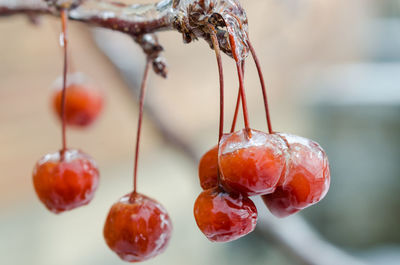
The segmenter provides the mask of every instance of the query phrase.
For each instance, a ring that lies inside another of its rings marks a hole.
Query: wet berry
[[[38,161],[33,171],[33,182],[35,190],[39,198],[46,207],[51,211],[55,213],[60,213],[64,211],[73,209],[80,206],[88,204],[92,199],[97,188],[99,180],[99,173],[96,165],[92,158],[80,151],[71,149],[64,152],[63,155],[59,152],[46,155]]]
[[[149,259],[163,252],[168,244],[171,235],[172,227],[171,221],[165,208],[154,200],[138,193],[132,193],[124,196],[112,206],[107,217],[104,228],[104,237],[107,244],[122,260],[130,262],[137,262]]]
[[[251,137],[244,128],[243,130],[223,136],[220,143],[219,156],[219,164],[221,172],[221,184],[229,191],[238,192],[247,196],[259,195],[271,193],[275,190],[277,184],[280,178],[285,171],[286,157],[285,149],[287,148],[284,142],[279,136],[250,129]]]
[[[94,87],[94,86],[84,82],[79,74],[70,74],[66,90],[66,100],[65,111],[66,123],[69,125],[84,127],[93,123],[99,115],[103,107],[103,96],[102,92]],[[62,86],[57,86],[52,99],[53,106],[59,118],[62,119]]]
[[[198,172],[199,174],[200,184],[203,189],[204,190],[212,188],[217,186],[218,184],[218,146],[215,146],[206,153],[203,156],[200,161],[199,166]]]
[[[289,156],[287,172],[274,193],[262,196],[264,201],[271,212],[278,217],[284,217],[297,212],[321,200],[326,194],[329,188],[330,182],[330,173],[328,159],[323,149],[315,142],[305,138],[293,135],[285,134],[277,134],[286,141],[289,147]]]
[[[199,228],[210,241],[217,242],[228,242],[239,238],[253,231],[256,225],[257,219],[257,210],[253,202],[248,198],[239,194],[230,194],[224,191],[220,187],[217,187],[203,191],[198,197],[194,206],[194,214],[196,222]]]

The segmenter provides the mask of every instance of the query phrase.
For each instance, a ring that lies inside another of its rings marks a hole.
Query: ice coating
[[[45,155],[37,163],[33,171],[33,182],[37,195],[44,205],[51,211],[55,213],[60,213],[64,211],[88,204],[92,199],[97,188],[99,180],[99,173],[96,164],[90,156],[78,150],[68,149],[61,156],[61,152],[57,152]]]
[[[321,200],[325,196],[328,191],[330,184],[330,173],[328,157],[322,147],[316,142],[306,138],[295,135],[288,134],[282,133],[277,133],[286,140],[289,145],[290,159],[290,164],[288,170],[290,170],[290,167],[302,168],[306,172],[312,174],[317,181],[321,181],[323,183],[323,187],[321,193],[315,194],[313,200]],[[285,184],[290,180],[290,175],[284,182]]]
[[[265,147],[272,148],[276,146],[281,146],[282,148],[278,148],[274,151],[279,155],[283,153],[283,148],[285,144],[280,137],[276,137],[275,135],[251,129],[251,137],[248,136],[250,135],[246,132],[246,128],[238,131],[231,134],[227,134],[223,135],[220,145],[220,154],[222,155],[236,151],[239,149],[253,147]]]
[[[50,0],[46,2],[39,0],[4,0],[2,12],[6,14],[12,14],[30,11],[40,14],[44,13],[59,16],[60,9],[69,8],[68,15],[70,19],[79,21],[125,33],[135,38],[160,31],[175,29],[182,33],[185,43],[201,38],[206,40],[212,48],[210,29],[206,26],[211,25],[215,27],[220,48],[226,54],[238,60],[243,60],[248,56],[249,48],[247,43],[248,29],[248,22],[246,14],[238,0],[162,0],[157,3],[145,4],[128,4],[121,2],[109,0]],[[235,49],[231,48],[228,32],[232,36]]]
[[[283,138],[288,146],[289,158],[286,176],[280,182],[275,192],[265,196],[263,198],[268,207],[273,214],[279,217],[285,217],[318,202],[323,199],[329,189],[330,179],[329,163],[326,154],[319,144],[311,140],[299,136],[287,134],[280,133],[276,134]]]
[[[124,3],[120,3],[109,1],[87,0],[75,8],[69,11],[69,17],[75,20],[90,21],[90,23],[120,31],[127,33],[133,36],[138,36],[156,31],[164,30],[172,28],[172,22],[174,18],[174,13],[172,7],[172,0],[164,0],[157,3],[147,4],[133,4],[129,5]]]
[[[104,237],[108,246],[123,260],[131,262],[143,261],[151,258],[163,252],[167,246],[171,235],[172,228],[172,224],[168,214],[164,207],[154,200],[144,195],[131,193],[124,196],[112,206],[106,220],[104,228]]]
[[[183,35],[185,43],[200,38],[204,38],[211,46],[211,40],[209,34],[204,31],[204,27],[208,24],[213,24],[217,29],[217,37],[222,51],[231,56],[235,57],[232,53],[232,49],[229,40],[228,32],[233,37],[235,45],[235,52],[239,60],[243,60],[248,56],[249,50],[247,43],[248,29],[248,20],[245,12],[238,0],[175,0],[173,4],[176,22],[175,26]]]
[[[281,137],[273,134],[269,134],[255,130],[250,130],[251,138],[245,128],[234,133],[228,134],[223,136],[220,143],[218,161],[221,173],[221,184],[229,191],[238,192],[244,195],[248,196],[268,194],[273,192],[279,180],[285,173],[287,155],[286,151],[287,147]]]
[[[60,9],[61,8],[73,8],[80,5],[81,3],[85,1],[86,0],[44,0],[49,6],[53,6]]]
[[[257,210],[253,202],[248,198],[239,194],[230,194],[219,188],[214,188],[203,191],[198,197],[194,206],[194,214],[198,227],[209,240],[215,242],[228,242],[239,238],[253,231],[256,225],[257,219]]]
[[[97,16],[102,19],[117,18],[126,20],[145,21],[158,17],[162,17],[165,11],[171,8],[172,0],[161,1],[161,2],[154,4],[141,5],[137,4],[129,5],[121,3],[121,4],[114,2],[101,2],[99,6],[99,1],[91,0],[87,0],[80,5],[76,10],[71,10],[71,17],[74,18],[79,19],[79,17],[92,16]],[[126,7],[123,9],[119,8],[122,6]]]

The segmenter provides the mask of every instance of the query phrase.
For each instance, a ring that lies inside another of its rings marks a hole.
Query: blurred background
[[[277,264],[400,264],[400,17],[400,0],[342,0],[330,1],[308,0],[241,0],[249,19],[250,37],[257,51],[268,84],[272,119],[275,130],[301,135],[319,142],[325,149],[330,159],[332,178],[330,191],[323,201],[297,215],[280,220],[268,215],[266,208],[257,201],[260,218],[257,231],[233,243],[219,244],[209,242],[196,227],[192,212],[193,203],[201,190],[197,176],[197,163],[200,156],[216,143],[218,130],[218,80],[215,56],[203,40],[185,46],[178,32],[165,32],[158,34],[170,67],[167,81],[151,73],[146,102],[149,112],[145,114],[139,172],[139,190],[161,202],[168,210],[175,226],[168,251],[145,264]],[[70,23],[70,48],[75,68],[87,74],[106,93],[106,107],[99,120],[87,130],[68,129],[68,142],[71,147],[78,147],[95,158],[101,171],[101,184],[91,205],[57,216],[48,212],[38,200],[33,189],[31,177],[33,166],[42,155],[60,150],[61,140],[60,124],[50,106],[52,84],[62,71],[62,53],[58,44],[59,20],[44,16],[39,26],[32,26],[24,16],[0,18],[0,264],[60,265],[125,264],[107,248],[102,236],[102,228],[109,206],[132,189],[133,150],[137,119],[137,93],[145,60],[140,48],[125,35],[105,30],[94,29],[76,22]],[[255,67],[248,59],[246,76],[251,126],[261,130],[266,130],[261,94]],[[230,126],[237,90],[236,70],[231,59],[224,56],[227,94],[226,129]]]

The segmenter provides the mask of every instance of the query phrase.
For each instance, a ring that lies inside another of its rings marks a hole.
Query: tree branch
[[[91,0],[86,0],[79,4],[74,8],[70,9],[69,14],[69,19],[83,22],[89,24],[98,26],[126,33],[132,36],[139,36],[145,34],[163,30],[172,29],[173,16],[172,7],[172,0],[163,1],[153,4],[145,4],[127,5],[120,3],[112,3],[103,1]],[[41,0],[0,0],[0,16],[4,16],[18,14],[29,14],[33,13],[59,16],[60,13],[58,8]]]
[[[234,32],[231,36],[235,42],[236,52],[240,59],[245,59],[250,51],[247,44],[248,28],[248,22],[246,14],[238,0],[212,0],[208,1],[194,0],[165,0],[152,4],[141,4],[127,5],[123,3],[111,2],[104,0],[0,0],[0,16],[8,16],[16,14],[24,14],[29,16],[45,14],[59,16],[61,9],[69,9],[69,19],[78,21],[97,26],[122,32],[133,37],[137,43],[141,45],[145,53],[153,59],[153,68],[159,75],[166,76],[165,64],[163,58],[158,55],[162,49],[154,35],[148,34],[168,30],[176,30],[182,34],[184,42],[187,43],[202,38],[212,47],[212,43],[208,26],[212,25],[216,28],[218,41],[221,51],[232,57],[232,51],[228,34],[227,28]]]
[[[126,33],[131,36],[142,48],[144,52],[152,61],[153,69],[155,73],[165,77],[167,76],[167,69],[165,60],[160,53],[164,50],[158,42],[157,38],[153,32],[164,30],[171,29],[174,16],[172,10],[172,0],[162,1],[155,4],[129,5],[117,3],[111,3],[102,1],[88,0],[82,2],[79,0],[74,0],[70,6],[69,19]],[[58,6],[56,0],[47,0],[47,2],[40,0],[0,0],[0,16],[8,16],[18,14],[24,14],[28,16],[45,14],[48,15],[59,16],[62,5]],[[59,0],[64,4],[66,2]]]

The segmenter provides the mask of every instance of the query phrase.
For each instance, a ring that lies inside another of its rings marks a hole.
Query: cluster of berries
[[[233,56],[236,61],[240,86],[234,121],[236,121],[238,107],[242,99],[245,128],[228,134],[223,134],[223,80],[221,59],[216,30],[210,23],[209,30],[219,67],[220,81],[220,128],[218,145],[206,153],[200,161],[199,170],[200,183],[203,191],[198,197],[194,206],[194,215],[198,226],[208,239],[215,242],[228,242],[243,236],[254,230],[257,222],[257,208],[249,197],[254,196],[261,196],[270,211],[278,217],[284,217],[297,212],[321,200],[328,191],[330,180],[329,164],[325,152],[317,143],[301,137],[282,133],[274,133],[271,128],[264,84],[257,58],[249,40],[247,43],[255,60],[262,85],[269,133],[249,129],[246,101],[243,85],[244,61],[239,60],[236,51],[234,38],[229,38]],[[53,97],[54,109],[62,121],[62,147],[61,151],[45,155],[36,165],[33,172],[33,182],[38,197],[49,210],[56,214],[88,204],[92,199],[97,188],[99,180],[99,171],[93,159],[82,151],[66,148],[66,125],[85,127],[89,125],[97,118],[103,106],[103,97],[101,92],[84,83],[80,75],[69,75],[67,83],[67,49],[66,32],[67,10],[61,10],[64,42],[64,73],[61,85]],[[172,225],[166,209],[156,201],[137,192],[136,186],[139,148],[145,90],[151,58],[148,58],[142,81],[140,97],[138,127],[136,142],[134,176],[134,189],[113,204],[106,219],[103,232],[106,243],[122,260],[133,262],[143,261],[153,257],[164,251],[171,237]]]
[[[33,171],[33,183],[37,194],[39,198],[50,211],[58,213],[78,207],[89,203],[93,197],[98,185],[99,179],[99,172],[96,163],[90,156],[79,150],[64,148],[60,151],[47,154],[38,161]],[[55,83],[55,88],[52,97],[52,106],[57,116],[69,126],[73,126],[83,128],[92,124],[97,118],[103,109],[104,101],[102,92],[94,86],[89,84],[88,80],[81,72],[68,75],[68,83],[65,90],[65,104],[62,108],[63,88],[58,79]]]
[[[243,129],[236,132],[223,135],[219,144],[207,152],[200,161],[199,168],[199,177],[201,186],[204,190],[197,199],[194,206],[194,215],[198,226],[209,240],[219,242],[232,241],[253,231],[256,225],[257,215],[257,209],[249,197],[260,195],[271,212],[278,217],[285,217],[320,201],[328,191],[330,180],[329,164],[326,154],[318,144],[310,140],[298,136],[280,133],[270,134],[255,130]]]
[[[40,200],[49,211],[58,214],[88,204],[93,198],[99,182],[99,171],[95,162],[90,156],[79,150],[67,148],[66,139],[66,126],[71,126],[84,128],[90,125],[97,119],[104,105],[103,94],[95,86],[91,85],[82,73],[67,74],[67,49],[66,32],[67,10],[62,10],[61,14],[64,42],[64,74],[62,78],[56,81],[56,88],[52,98],[53,109],[62,122],[62,149],[58,152],[47,154],[38,161],[33,170],[33,182],[35,190]],[[107,244],[121,259],[131,262],[144,261],[161,253],[166,247],[170,239],[172,228],[172,223],[164,207],[154,200],[136,192],[136,179],[138,148],[143,108],[143,97],[141,97],[137,144],[135,161],[134,190],[120,199],[111,207],[104,226],[104,237]],[[143,79],[142,92],[144,91],[150,60],[146,66],[145,75]]]
[[[146,260],[162,252],[167,245],[172,231],[172,224],[166,210],[156,201],[138,193],[133,192],[123,197],[111,207],[104,226],[104,235],[107,245],[124,260],[132,262]],[[95,162],[90,156],[79,150],[67,148],[58,152],[47,154],[38,161],[33,171],[33,184],[39,198],[49,211],[58,214],[88,204],[93,198],[99,182],[99,171]],[[87,127],[95,121],[102,110],[103,102],[103,95],[99,90],[85,82],[82,73],[68,75],[68,84],[65,90],[65,106],[62,110],[62,86],[57,85],[52,98],[52,103],[55,112],[62,121],[65,116],[65,123],[69,126]]]
[[[284,217],[295,213],[321,200],[327,193],[330,183],[330,175],[328,159],[323,149],[315,142],[298,136],[282,133],[275,133],[272,129],[265,84],[260,65],[254,49],[247,35],[246,47],[250,50],[258,72],[261,85],[269,133],[250,129],[244,85],[244,71],[245,61],[240,59],[236,47],[235,35],[230,35],[229,41],[232,48],[232,55],[236,62],[239,84],[239,90],[234,117],[230,133],[224,135],[224,82],[222,64],[216,30],[213,25],[209,25],[210,34],[219,69],[220,85],[220,119],[218,145],[211,149],[201,158],[199,166],[199,174],[200,184],[203,190],[196,200],[194,206],[194,215],[198,227],[209,240],[215,242],[228,242],[239,238],[253,231],[256,227],[258,211],[250,196],[261,196],[270,211],[277,217]],[[242,100],[244,129],[235,132],[235,127],[240,103]]]

